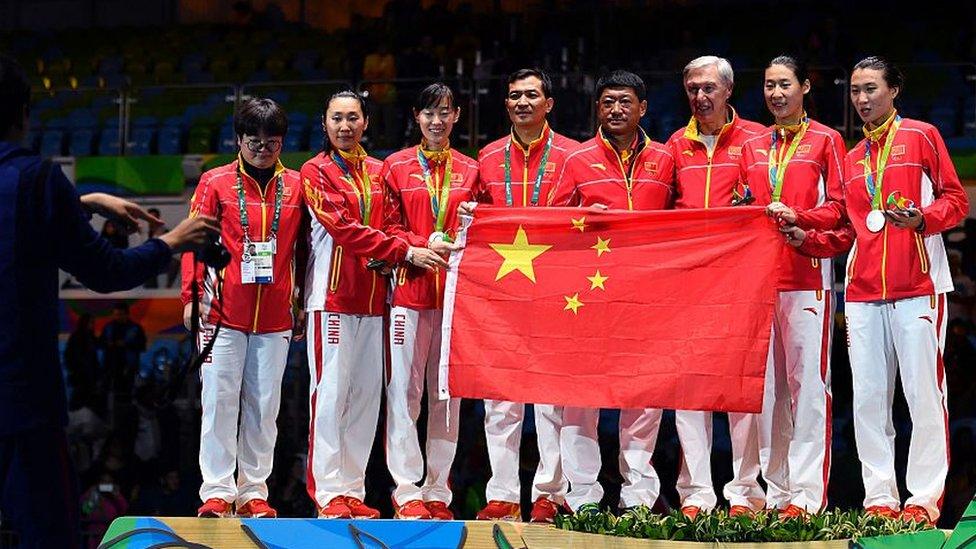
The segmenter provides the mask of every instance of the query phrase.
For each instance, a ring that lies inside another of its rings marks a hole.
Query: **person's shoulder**
[[[761,123],[738,117],[737,118],[736,128],[743,133],[750,136],[765,133],[767,128]]]
[[[668,139],[665,144],[672,145],[683,139],[686,131],[686,127],[682,126],[674,131]]]
[[[206,181],[211,181],[231,175],[235,174],[238,165],[236,160],[233,162],[215,167],[202,173],[200,179],[201,182]]]
[[[569,152],[574,150],[582,144],[576,140],[554,131],[553,133],[554,137],[553,138],[554,146],[560,147]]]
[[[384,164],[388,169],[392,169],[398,166],[403,165],[415,160],[416,156],[416,146],[412,146],[395,152],[386,157]]]
[[[327,155],[323,152],[319,152],[319,153],[305,161],[302,166],[301,171],[304,172],[307,170],[314,170],[320,168],[328,159]]]
[[[462,165],[469,169],[472,168],[477,169],[478,165],[477,161],[456,149],[452,149],[452,161],[457,165]]]
[[[808,131],[822,136],[832,141],[838,141],[843,142],[843,139],[841,135],[837,130],[818,121],[811,118]]]
[[[492,155],[497,154],[503,151],[507,142],[508,142],[511,136],[507,135],[485,145],[479,152],[478,157],[479,162]]]

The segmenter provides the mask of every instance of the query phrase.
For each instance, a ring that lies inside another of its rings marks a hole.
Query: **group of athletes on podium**
[[[939,132],[930,124],[901,117],[894,106],[904,81],[896,66],[873,56],[856,63],[850,78],[850,100],[864,123],[864,137],[848,152],[838,132],[808,117],[803,104],[811,85],[803,65],[787,55],[772,59],[760,84],[775,125],[768,127],[740,118],[730,104],[734,72],[726,59],[705,55],[686,65],[682,80],[693,116],[663,144],[650,140],[638,123],[648,110],[644,81],[631,72],[615,71],[598,80],[595,98],[599,126],[593,138],[581,144],[556,133],[546,121],[555,104],[549,79],[541,69],[521,69],[510,76],[505,101],[512,132],[482,148],[476,161],[450,147],[450,135],[461,112],[450,87],[434,83],[420,93],[411,112],[422,135],[420,143],[378,161],[360,145],[369,120],[365,97],[349,90],[333,94],[323,106],[324,149],[295,172],[278,161],[288,122],[284,109],[270,99],[247,99],[234,115],[240,153],[236,161],[204,173],[192,199],[191,214],[218,217],[231,263],[219,273],[183,255],[183,298],[189,326],[194,284],[202,284],[200,345],[213,338],[213,349],[202,369],[201,516],[275,517],[265,482],[271,471],[282,377],[291,338],[306,337],[311,383],[307,488],[322,518],[378,518],[380,513],[364,503],[366,467],[377,426],[382,391],[386,391],[385,449],[397,519],[452,519],[449,475],[458,439],[459,399],[440,400],[436,394],[445,276],[459,216],[482,204],[516,207],[571,206],[636,210],[721,207],[751,203],[764,206],[792,248],[776,298],[762,413],[730,415],[733,479],[722,489],[733,516],[773,508],[785,516],[801,516],[825,509],[831,445],[830,351],[834,311],[832,258],[849,250],[845,310],[853,383],[855,433],[868,513],[932,523],[938,519],[948,465],[948,423],[943,355],[947,294],[952,286],[941,234],[967,216],[968,201]],[[535,405],[540,460],[532,485],[531,521],[551,522],[557,513],[602,500],[596,409]],[[485,430],[492,475],[479,519],[521,520],[519,462],[524,403],[485,401]],[[662,415],[660,409],[620,410],[620,507],[655,504],[662,486],[651,460]],[[682,459],[676,488],[687,516],[714,510],[718,500],[711,476],[712,417],[710,412],[676,411]],[[913,424],[906,476],[909,495],[903,506],[896,483],[891,412],[896,371],[901,375]],[[426,448],[421,450],[416,427],[425,383],[428,391]]]

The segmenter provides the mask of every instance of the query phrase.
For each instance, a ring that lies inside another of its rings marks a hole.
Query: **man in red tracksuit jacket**
[[[505,103],[512,126],[510,133],[484,147],[479,154],[479,188],[476,194],[477,202],[496,206],[533,207],[546,205],[553,183],[567,156],[579,143],[555,132],[547,123],[547,116],[554,104],[549,77],[538,68],[518,70],[510,76]],[[521,520],[519,461],[524,404],[504,401],[485,400],[485,431],[492,474],[485,489],[488,503],[476,516],[481,520]],[[530,518],[534,522],[553,522],[559,506],[564,502],[567,484],[561,465],[559,439],[562,421],[562,407],[535,403],[534,408],[539,454],[539,462],[534,479],[531,494],[533,505]]]
[[[202,365],[202,414],[200,464],[203,482],[199,494],[204,503],[197,512],[200,517],[221,517],[233,515],[248,517],[275,517],[277,512],[268,505],[267,478],[272,470],[282,378],[293,328],[294,252],[305,206],[298,173],[287,169],[278,161],[288,122],[284,110],[271,99],[251,99],[241,105],[234,120],[240,150],[238,160],[204,173],[192,200],[190,214],[217,217],[221,226],[220,242],[230,251],[231,261],[222,272],[223,284],[216,284],[218,273],[197,263],[189,253],[182,257],[184,322],[190,324],[192,285],[202,283],[202,346],[220,324],[209,360]]]
[[[551,206],[588,206],[633,210],[665,209],[672,206],[674,194],[674,160],[666,147],[651,140],[639,126],[640,119],[647,111],[646,88],[639,76],[625,71],[616,71],[600,79],[597,85],[597,107],[600,124],[597,135],[568,156],[550,198]],[[641,505],[653,506],[660,493],[660,481],[651,461],[662,413],[659,409],[620,410],[619,430],[621,475],[624,479],[620,497],[620,507],[625,508]],[[560,442],[564,471],[571,485],[565,501],[575,511],[585,504],[600,502],[604,492],[597,479],[601,466],[600,452],[597,440],[599,409],[565,407]]]
[[[675,208],[702,208],[731,206],[734,190],[738,177],[743,142],[764,132],[763,125],[741,119],[727,102],[732,93],[734,74],[727,60],[713,56],[704,56],[691,61],[684,69],[683,80],[692,115],[687,126],[675,132],[666,144],[675,160],[677,193]],[[676,486],[684,513],[690,516],[713,509],[717,500],[711,477],[712,414],[708,412],[677,410],[675,416],[683,457]],[[729,413],[729,421],[732,441],[733,479],[725,488],[724,493],[735,514],[761,509],[765,503],[765,495],[756,480],[760,471],[756,415]]]

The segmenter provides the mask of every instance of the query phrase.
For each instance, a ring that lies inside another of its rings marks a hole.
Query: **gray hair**
[[[731,88],[734,86],[734,73],[730,63],[727,59],[721,57],[710,55],[706,55],[697,58],[688,63],[683,70],[683,79],[686,79],[689,72],[693,70],[704,68],[711,65],[715,65],[721,79]]]

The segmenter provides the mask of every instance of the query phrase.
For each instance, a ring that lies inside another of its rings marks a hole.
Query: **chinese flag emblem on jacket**
[[[458,236],[465,248],[453,256],[446,289],[440,395],[524,402],[611,408],[659,408],[751,412],[760,412],[778,265],[786,249],[778,232],[759,207],[633,212],[562,208],[478,208],[470,225]]]

